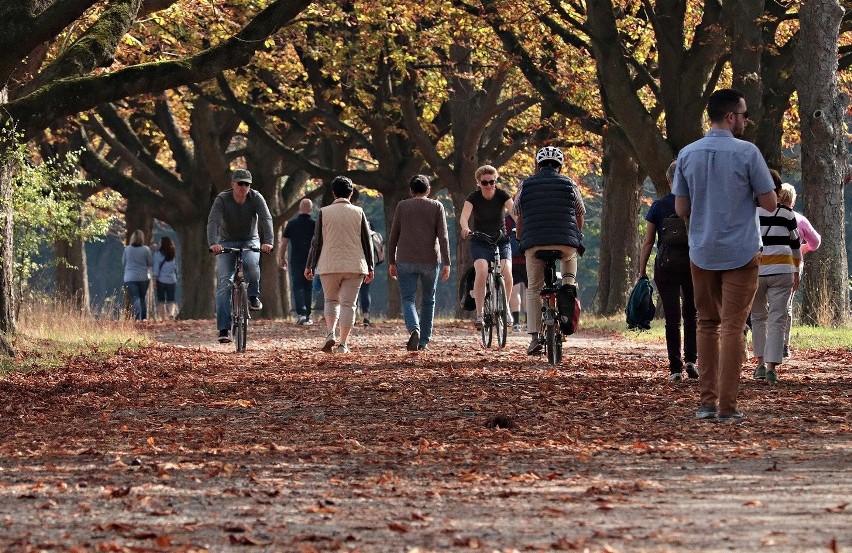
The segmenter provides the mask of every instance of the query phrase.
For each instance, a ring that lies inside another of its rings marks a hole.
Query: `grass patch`
[[[849,350],[852,349],[852,328],[842,327],[792,326],[790,343],[792,349],[836,349],[840,348]]]
[[[28,303],[21,311],[18,323],[18,333],[13,337],[14,359],[0,359],[0,376],[11,371],[49,370],[64,365],[68,359],[80,356],[96,359],[106,358],[122,348],[141,348],[148,344],[149,340],[142,329],[138,328],[132,321],[100,319],[87,315],[67,306],[45,302],[36,301]]]

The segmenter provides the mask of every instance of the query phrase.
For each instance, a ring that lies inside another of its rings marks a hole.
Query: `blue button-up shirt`
[[[760,235],[756,218],[755,196],[774,190],[774,183],[759,149],[752,143],[734,138],[730,130],[710,129],[703,138],[683,148],[678,156],[672,191],[677,196],[688,196],[691,204],[689,223],[690,260],[704,270],[727,270],[742,267],[750,261],[760,249]]]

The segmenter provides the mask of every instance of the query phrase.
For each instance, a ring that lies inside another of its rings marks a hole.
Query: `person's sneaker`
[[[255,311],[261,310],[263,306],[258,297],[254,296],[249,298],[249,309]]]
[[[336,342],[335,338],[333,333],[327,333],[326,338],[324,345],[321,349],[322,351],[327,353],[331,353],[333,349]]]
[[[685,365],[685,370],[689,379],[695,379],[699,378],[699,373],[697,370],[695,363],[687,362]]]
[[[431,350],[431,349],[428,344],[419,344],[417,348],[420,351],[427,351]]]
[[[418,329],[411,330],[410,336],[407,342],[406,349],[409,351],[417,351],[420,337]]]
[[[335,350],[335,353],[340,354],[345,354],[350,353],[350,349],[347,344],[339,344]]]
[[[476,330],[482,330],[484,322],[484,319],[482,315],[477,315],[475,318],[474,323]]]
[[[787,359],[790,357],[790,353],[789,346],[787,345],[785,345],[783,349],[782,359]]]
[[[701,406],[697,411],[694,416],[697,419],[705,420],[706,419],[715,419],[718,412],[716,407]]]
[[[233,342],[230,335],[230,331],[227,329],[220,329],[218,336],[218,342],[223,344]]]
[[[520,332],[521,330],[521,325],[516,323],[512,326],[513,332]]]
[[[777,384],[779,380],[775,369],[767,369],[765,373],[765,379],[768,383],[773,384]]]
[[[362,323],[364,328],[373,326],[369,319],[368,318],[364,318]]]
[[[531,341],[527,349],[527,354],[532,355],[539,354],[542,350],[542,343],[540,342],[538,334],[533,334],[531,337]]]
[[[761,364],[756,367],[753,373],[753,379],[758,380],[766,380],[767,376],[767,370],[765,364]]]
[[[667,380],[671,382],[678,382],[682,381],[683,377],[681,372],[673,372],[668,376]]]
[[[303,319],[302,324],[304,326],[311,326],[314,324],[312,320],[311,320],[309,316],[305,316]]]
[[[740,422],[745,418],[744,414],[738,411],[736,411],[727,415],[723,415],[719,414],[716,420],[720,423],[726,423],[731,422],[736,423]]]

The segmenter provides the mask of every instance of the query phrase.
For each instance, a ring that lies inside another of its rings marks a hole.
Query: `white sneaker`
[[[512,328],[513,330],[513,332],[520,332],[521,330],[521,325],[519,324],[514,324]]]

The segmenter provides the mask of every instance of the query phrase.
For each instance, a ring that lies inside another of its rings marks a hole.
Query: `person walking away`
[[[149,285],[149,270],[152,266],[152,254],[150,248],[144,244],[146,236],[142,230],[136,229],[131,235],[128,244],[123,251],[122,260],[124,268],[123,280],[130,299],[132,313],[136,321],[143,321],[147,319],[147,293]]]
[[[299,204],[299,213],[293,218],[288,221],[284,228],[281,249],[281,268],[289,273],[291,286],[291,294],[298,325],[312,325],[311,315],[313,283],[309,280],[304,275],[311,243],[315,231],[316,221],[311,216],[313,202],[307,198],[303,198]],[[289,265],[288,262],[288,244],[289,246]]]
[[[751,312],[754,355],[757,359],[757,366],[753,374],[754,379],[766,381],[773,384],[778,382],[777,369],[782,362],[785,336],[790,323],[791,313],[788,309],[792,296],[799,286],[799,268],[801,260],[800,242],[796,218],[792,209],[780,202],[772,212],[758,206],[757,213],[760,223],[761,240],[763,247],[760,262],[758,285]],[[783,184],[775,189],[779,197],[783,190]]]
[[[365,328],[373,326],[370,320],[371,295],[370,290],[371,282],[364,282],[361,286],[358,297],[358,305],[360,309],[362,317],[362,324]],[[368,226],[370,230],[371,238],[371,245],[373,244],[372,240],[373,236],[374,228],[373,224],[368,220]],[[376,255],[375,247],[373,247],[373,254],[374,263],[378,264],[379,260]]]
[[[508,302],[510,311],[514,320],[513,329],[514,332],[521,332],[521,327],[520,320],[522,299],[527,285],[526,259],[523,252],[520,247],[520,242],[517,238],[515,221],[512,216],[507,214],[504,220],[507,234],[510,236],[510,244],[512,255],[511,260],[512,268],[513,286],[509,294]]]
[[[366,217],[362,209],[350,202],[354,189],[352,181],[346,177],[338,176],[331,183],[332,191],[335,198],[334,202],[320,210],[305,272],[305,278],[312,280],[315,275],[320,275],[324,297],[324,310],[327,332],[322,351],[330,353],[337,342],[336,333],[339,322],[339,342],[336,353],[350,353],[348,339],[355,320],[355,308],[361,282],[370,282],[374,277],[374,267],[372,243]]]
[[[271,253],[273,246],[273,231],[272,218],[265,200],[259,192],[251,189],[252,175],[247,169],[235,169],[231,177],[231,188],[218,194],[212,205],[207,224],[207,236],[209,248],[216,256],[217,287],[216,292],[216,314],[219,343],[231,343],[231,287],[233,283],[236,258],[236,253],[222,253],[224,248],[259,248],[264,253]],[[262,310],[260,299],[260,281],[259,252],[244,251],[242,257],[249,298],[249,310]]]
[[[478,168],[475,173],[478,190],[472,193],[466,198],[459,220],[462,239],[466,239],[473,230],[487,234],[494,239],[503,234],[503,218],[504,210],[511,214],[514,202],[508,192],[496,186],[499,175],[497,169],[490,165],[485,165]],[[483,307],[489,262],[494,259],[494,250],[491,244],[470,240],[470,252],[474,267],[475,277],[472,294],[475,301],[475,328],[481,330],[483,323]],[[501,268],[507,293],[512,289],[511,247],[508,240],[499,246],[500,254]],[[473,215],[473,224],[470,223]]]
[[[654,265],[654,281],[662,302],[665,318],[665,333],[669,366],[668,381],[681,382],[684,367],[689,378],[699,378],[696,366],[697,355],[696,336],[697,317],[694,299],[685,221],[677,216],[675,209],[675,195],[670,193],[653,202],[645,218],[647,222],[646,231],[640,252],[638,279],[647,275],[646,268],[655,240],[658,247]],[[671,187],[677,162],[672,162],[665,173]],[[683,321],[683,349],[681,349],[681,321]]]
[[[533,356],[541,351],[542,345],[539,340],[541,303],[540,292],[544,285],[544,261],[535,257],[538,250],[558,250],[562,252],[561,260],[562,284],[573,288],[576,298],[577,253],[583,251],[582,230],[584,223],[585,207],[577,185],[573,180],[560,173],[565,158],[562,150],[553,146],[545,146],[536,153],[536,173],[522,182],[517,194],[518,200],[516,207],[516,230],[525,254],[528,281],[527,294],[528,332],[532,337],[526,353]]]
[[[388,240],[387,256],[389,275],[398,279],[403,316],[409,336],[406,346],[408,351],[427,350],[432,337],[436,288],[438,277],[445,283],[450,277],[450,259],[447,225],[445,211],[441,203],[428,197],[431,190],[428,178],[424,175],[415,175],[409,182],[410,199],[402,200],[396,207]],[[422,293],[419,315],[415,305],[418,282]]]
[[[755,145],[737,138],[742,135],[748,116],[746,102],[742,93],[732,89],[718,89],[709,97],[706,110],[712,127],[704,137],[682,149],[678,156],[673,186],[677,215],[689,219],[688,234],[695,303],[698,317],[697,332],[697,352],[701,367],[699,375],[700,405],[694,416],[699,419],[717,419],[722,422],[742,420],[743,415],[737,408],[739,381],[743,363],[743,330],[755,294],[760,257],[760,234],[755,213],[755,202],[766,210],[776,207],[775,187],[766,164]]]
[[[167,236],[162,236],[159,247],[154,254],[153,265],[157,303],[161,310],[162,320],[175,319],[177,314],[176,293],[177,274],[176,257],[176,247],[172,239]]]
[[[802,214],[794,210],[801,244],[800,249],[802,259],[799,265],[800,285],[802,276],[804,269],[804,255],[819,248],[821,244],[821,236],[813,227],[809,220]],[[788,183],[782,183],[782,188],[778,198],[779,203],[793,209],[796,201],[796,191],[792,184]],[[792,322],[793,301],[795,294],[791,294],[787,309],[788,315],[787,317],[788,323],[784,336],[784,347],[782,358],[785,359],[790,357],[790,351],[789,347]]]

